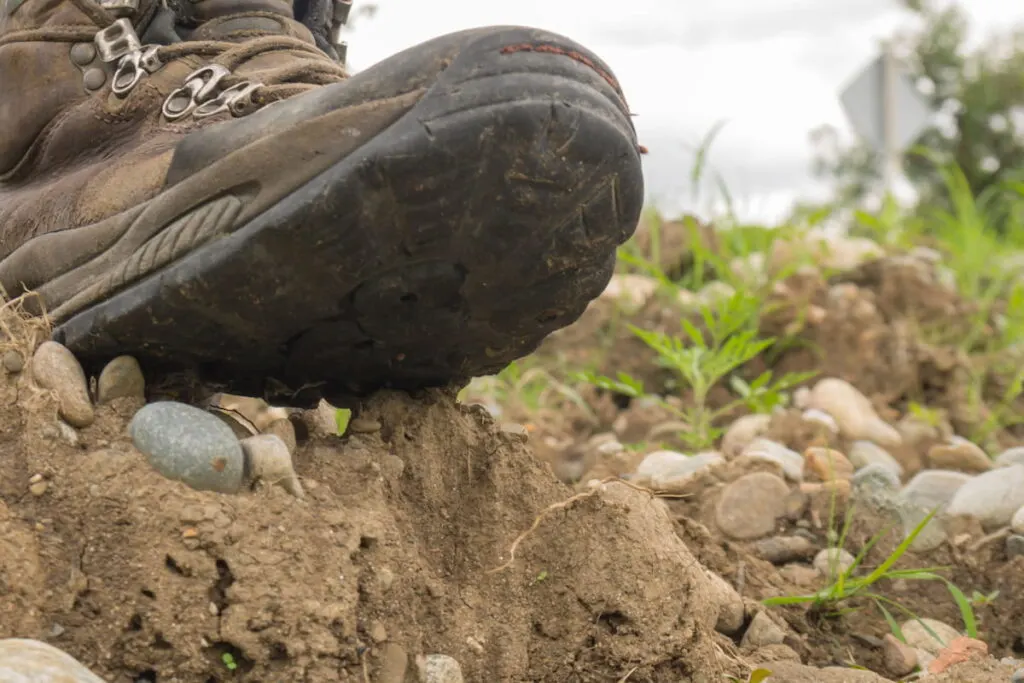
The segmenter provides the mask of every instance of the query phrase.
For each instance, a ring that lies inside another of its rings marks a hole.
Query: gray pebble
[[[1015,671],[1012,675],[1011,679],[1011,683],[1024,683],[1024,667]]]
[[[1015,447],[1004,451],[997,456],[994,461],[996,467],[1007,467],[1016,464],[1024,465],[1024,447]]]
[[[24,359],[21,353],[13,349],[11,349],[4,353],[2,361],[5,370],[12,374],[20,373],[24,367]]]
[[[870,441],[858,440],[851,445],[848,456],[852,464],[858,469],[866,468],[871,465],[879,465],[891,469],[895,474],[898,482],[903,473],[903,466],[886,450]]]
[[[741,647],[747,649],[754,649],[770,645],[781,644],[785,639],[785,631],[765,612],[758,612],[751,621],[741,641]]]
[[[1006,550],[1008,557],[1012,558],[1017,557],[1024,556],[1024,535],[1016,534],[1011,534],[1006,541]]]
[[[236,493],[243,487],[244,459],[243,450],[231,428],[218,418],[198,408],[175,402],[157,402],[146,406],[136,413],[129,426],[131,437],[136,448],[146,455],[151,465],[165,477],[180,481],[197,490],[206,490],[224,493]]]
[[[811,541],[801,536],[781,536],[768,538],[757,541],[753,547],[754,554],[763,559],[777,565],[785,564],[790,562],[809,559],[815,555],[817,549]]]
[[[464,679],[461,667],[455,659],[447,655],[433,654],[424,657],[418,661],[420,678],[421,683],[463,683]]]
[[[917,474],[900,492],[896,500],[897,509],[904,528],[904,537],[908,536],[934,508],[943,513],[949,506],[950,502],[960,489],[973,478],[968,475],[958,472],[939,470],[925,470]],[[935,549],[945,542],[946,535],[938,514],[921,531],[911,546],[913,552],[928,552]]]
[[[948,513],[953,516],[961,515],[974,517],[979,520],[987,532],[1009,524],[1015,512],[1024,506],[1024,465],[1014,465],[983,473],[973,478],[957,491],[949,505]]]
[[[742,456],[776,463],[780,465],[786,478],[791,481],[801,481],[803,477],[804,459],[802,455],[782,445],[767,439],[760,438],[755,440],[742,451]]]
[[[116,358],[108,363],[101,372],[98,380],[97,399],[101,405],[120,398],[130,398],[145,399],[145,382],[141,368],[138,362],[134,357],[125,355]]]

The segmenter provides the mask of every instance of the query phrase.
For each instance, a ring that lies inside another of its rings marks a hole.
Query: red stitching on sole
[[[562,55],[570,58],[592,69],[611,85],[620,96],[624,98],[620,85],[612,75],[598,66],[592,59],[578,52],[564,49],[553,45],[545,44],[534,44],[525,43],[516,45],[510,45],[501,49],[501,54],[511,54],[521,52],[533,52]]]

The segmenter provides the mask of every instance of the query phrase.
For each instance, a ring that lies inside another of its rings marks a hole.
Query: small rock
[[[291,420],[284,418],[273,420],[262,433],[277,436],[286,446],[290,454],[294,455],[297,449],[297,441],[295,428]]]
[[[4,368],[8,373],[15,374],[20,373],[24,367],[24,359],[20,352],[13,349],[10,349],[4,353],[2,361]]]
[[[903,466],[888,451],[870,441],[858,440],[851,445],[849,453],[849,459],[856,469],[862,469],[873,464],[882,465],[894,471],[899,481],[903,474]]]
[[[843,453],[833,449],[814,447],[807,449],[804,454],[804,476],[812,472],[819,480],[828,481],[837,479],[844,480],[849,480],[854,472],[854,467]]]
[[[974,659],[982,659],[988,655],[988,645],[982,641],[964,636],[960,636],[954,640],[945,648],[939,652],[934,661],[930,662],[927,668],[928,673],[935,674],[942,673],[954,665]]]
[[[388,567],[382,567],[377,570],[376,575],[378,586],[382,593],[387,593],[393,585],[395,577],[393,572]]]
[[[722,439],[721,448],[723,455],[728,459],[736,458],[756,439],[768,432],[772,419],[770,414],[756,413],[743,416],[734,421],[726,431]]]
[[[802,564],[790,564],[780,568],[779,573],[787,582],[795,586],[806,588],[812,587],[820,583],[821,575],[816,569]]]
[[[679,493],[699,474],[710,470],[725,463],[725,459],[717,452],[705,452],[686,457],[684,461],[677,461],[673,469],[653,475],[650,480],[650,487],[658,491],[668,493]]]
[[[33,681],[52,683],[105,683],[102,679],[94,674],[78,661],[57,648],[36,640],[10,638],[0,640],[0,681],[10,682]]]
[[[352,419],[349,423],[348,428],[348,432],[355,434],[370,434],[378,432],[382,429],[382,424],[377,420],[366,418],[358,417]]]
[[[741,648],[748,649],[754,649],[766,646],[780,644],[785,640],[785,631],[770,618],[767,612],[757,612],[753,618],[744,635],[741,642]]]
[[[720,529],[728,535],[738,540],[751,540],[765,536],[774,531],[777,520],[785,514],[785,499],[790,490],[782,479],[772,474],[761,472],[755,472],[743,476],[727,485],[723,491],[716,507],[716,522]]]
[[[404,683],[407,677],[408,661],[408,655],[405,649],[395,642],[387,642],[381,650],[381,665],[374,683]]]
[[[1017,510],[1024,506],[1024,465],[1015,465],[980,474],[966,483],[958,489],[948,507],[948,513],[952,516],[970,516],[979,520],[987,532],[1008,525]]]
[[[779,536],[760,540],[753,545],[753,552],[757,556],[776,565],[784,564],[795,561],[808,559],[815,555],[817,549],[811,541],[801,536]]]
[[[499,425],[498,430],[500,433],[513,438],[525,444],[529,439],[529,432],[523,424],[512,422],[505,422]]]
[[[1008,536],[1005,543],[1007,555],[1011,558],[1024,556],[1024,535],[1017,534],[1013,534]]]
[[[49,487],[49,482],[42,480],[31,483],[29,487],[29,492],[34,496],[39,497],[45,494]]]
[[[718,632],[730,636],[738,632],[743,626],[745,619],[745,608],[743,600],[733,587],[723,578],[717,574],[705,568],[705,574],[709,580],[711,598],[718,607],[718,615],[715,628]]]
[[[79,434],[74,428],[61,419],[57,419],[57,429],[61,439],[71,446],[77,446],[79,443]]]
[[[1024,683],[1024,667],[1015,671],[1012,675],[1011,679],[1011,683]]]
[[[847,381],[834,378],[826,378],[819,381],[812,390],[808,402],[808,407],[824,411],[832,416],[838,424],[842,435],[851,440],[868,440],[884,447],[896,447],[902,443],[902,438],[897,430],[883,421],[877,414],[869,399]]]
[[[373,642],[379,644],[388,640],[388,634],[385,625],[379,621],[375,621],[371,623],[368,633]]]
[[[600,296],[601,300],[613,301],[628,310],[640,309],[657,290],[659,281],[649,276],[637,274],[614,274]]]
[[[904,528],[904,537],[908,536],[933,509],[941,513],[946,512],[952,499],[963,486],[971,480],[970,476],[959,472],[936,470],[925,470],[915,475],[900,492],[895,501],[896,507]],[[933,517],[921,531],[910,547],[915,553],[928,552],[935,549],[946,541],[946,533],[939,519]]]
[[[145,396],[145,382],[141,368],[137,360],[133,356],[124,355],[114,359],[104,367],[98,379],[97,398],[98,403],[105,404],[113,400],[121,398],[134,398],[144,400]]]
[[[782,445],[768,439],[758,438],[749,444],[742,452],[743,457],[765,460],[780,465],[786,478],[791,481],[801,481],[803,477],[804,459],[800,454]]]
[[[873,463],[856,471],[851,480],[854,490],[864,490],[870,494],[894,494],[899,490],[901,483],[899,476],[888,466],[878,463]]]
[[[1011,528],[1014,533],[1024,534],[1024,507],[1021,507],[1014,515],[1011,519]]]
[[[884,664],[889,673],[897,677],[902,677],[912,673],[918,665],[918,659],[915,649],[897,639],[893,634],[887,634],[883,640],[883,652]]]
[[[242,489],[244,474],[244,456],[242,448],[231,428],[218,418],[199,408],[175,402],[156,402],[146,406],[136,413],[128,428],[135,447],[145,455],[152,466],[165,477],[180,481],[197,490],[208,490],[223,493],[235,493]]]
[[[1004,451],[995,458],[994,463],[996,467],[1006,467],[1019,464],[1024,466],[1024,447],[1015,447]]]
[[[305,495],[294,469],[291,456],[284,441],[274,434],[262,434],[242,440],[240,444],[244,453],[246,477],[251,481],[259,480],[272,485],[278,485],[297,498],[301,498]]]
[[[461,667],[455,659],[447,655],[433,654],[417,659],[420,683],[463,683],[464,679]]]
[[[993,469],[993,463],[986,453],[979,447],[971,442],[961,438],[956,438],[947,443],[937,444],[928,450],[927,457],[931,467],[935,469],[959,471],[971,474],[984,472]]]
[[[926,618],[908,620],[900,626],[907,645],[935,656],[944,648],[961,636],[955,629],[942,622]],[[934,637],[938,635],[938,640]]]
[[[32,363],[33,377],[40,387],[53,391],[57,397],[60,416],[74,427],[83,428],[92,424],[95,419],[95,414],[89,395],[88,386],[84,371],[70,350],[58,343],[46,340],[36,351]]]
[[[813,422],[821,425],[825,427],[833,434],[839,434],[840,430],[839,426],[834,417],[828,413],[824,411],[816,409],[808,409],[803,412],[801,417],[806,422]]]
[[[852,567],[855,561],[855,557],[843,548],[830,547],[822,550],[816,555],[812,563],[815,568],[822,574],[831,578],[835,578],[844,573]]]

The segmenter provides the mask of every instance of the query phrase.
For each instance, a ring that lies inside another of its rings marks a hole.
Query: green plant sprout
[[[706,332],[702,332],[689,319],[680,320],[684,337],[643,329],[632,325],[628,329],[658,354],[658,363],[674,371],[682,388],[690,388],[692,398],[682,409],[659,397],[652,397],[687,425],[687,430],[679,435],[689,448],[707,448],[718,439],[722,431],[715,423],[718,418],[745,404],[754,408],[780,404],[782,391],[812,377],[815,373],[788,374],[775,380],[769,371],[743,387],[745,394],[719,408],[708,406],[708,393],[725,378],[774,344],[774,338],[759,338],[756,326],[760,309],[760,301],[740,291],[716,305],[714,312],[707,304],[699,309]],[[588,371],[577,376],[601,388],[635,398],[647,395],[642,382],[621,371],[613,378]]]
[[[221,659],[226,668],[231,671],[235,671],[238,667],[237,663],[234,658],[232,654],[228,652],[224,652],[221,656]]]

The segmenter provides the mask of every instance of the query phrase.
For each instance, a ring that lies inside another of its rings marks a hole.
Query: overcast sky
[[[513,24],[542,27],[568,36],[589,47],[611,65],[622,84],[633,111],[641,142],[651,150],[645,161],[649,198],[672,213],[705,208],[694,204],[688,180],[694,149],[717,120],[728,120],[712,149],[710,162],[724,178],[744,217],[769,220],[784,213],[794,200],[822,191],[809,174],[811,155],[808,132],[822,123],[831,123],[850,133],[837,98],[838,91],[877,54],[880,39],[909,23],[895,0],[379,0],[379,12],[371,19],[357,18],[350,38],[349,63],[357,71],[401,49],[446,32],[489,24]],[[965,0],[978,36],[1024,21],[1024,3],[1019,0]]]

